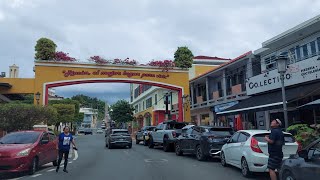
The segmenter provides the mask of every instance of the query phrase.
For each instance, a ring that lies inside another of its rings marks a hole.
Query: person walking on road
[[[64,155],[64,167],[63,171],[67,173],[68,173],[67,169],[68,159],[70,148],[70,144],[72,143],[74,147],[74,149],[77,149],[72,135],[69,131],[69,127],[67,125],[65,128],[64,126],[63,132],[59,135],[58,140],[57,148],[59,152],[58,167],[57,165],[56,172],[60,171],[59,170],[59,168],[63,157]]]
[[[284,135],[280,127],[281,127],[282,124],[280,120],[278,119],[276,119],[271,122],[271,132],[269,136],[265,136],[265,139],[268,143],[268,150],[269,156],[268,161],[268,165],[270,177],[271,180],[277,180],[277,176],[275,171],[276,169],[278,170],[280,169],[283,157],[283,154],[282,147],[284,144]]]

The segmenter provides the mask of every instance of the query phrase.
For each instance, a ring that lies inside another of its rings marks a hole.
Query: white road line
[[[72,162],[69,162],[70,165]]]
[[[19,178],[9,179],[12,180],[17,180],[21,179],[21,177]]]
[[[126,151],[122,151],[127,155],[129,155],[129,152],[125,150]]]
[[[43,175],[41,174],[37,174],[32,176],[30,177],[37,177]]]
[[[78,159],[78,153],[75,149],[74,154],[74,160],[73,158],[74,161]]]
[[[49,169],[51,170],[47,170],[47,172],[51,172],[55,170],[56,169]]]

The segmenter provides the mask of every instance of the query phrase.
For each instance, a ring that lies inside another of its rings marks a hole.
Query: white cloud
[[[39,37],[48,37],[55,41],[58,46],[58,50],[66,51],[76,58],[84,60],[93,55],[100,55],[110,58],[124,58],[129,57],[145,63],[152,59],[172,59],[174,52],[178,46],[187,46],[192,50],[194,55],[201,55],[218,56],[228,58],[233,58],[245,52],[259,48],[262,42],[300,23],[318,15],[320,7],[320,1],[314,0],[273,0],[267,1],[245,0],[241,1],[227,0],[202,0],[201,2],[192,0],[142,0],[136,1],[126,0],[97,0],[93,1],[65,0],[0,0],[0,37],[1,41],[0,48],[0,71],[6,71],[9,65],[15,63],[20,66],[21,77],[33,77],[32,65],[34,54],[34,45]],[[73,91],[71,87],[65,91]],[[96,91],[89,87],[88,91]]]

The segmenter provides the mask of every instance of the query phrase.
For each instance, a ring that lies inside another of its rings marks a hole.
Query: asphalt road
[[[75,153],[71,158],[68,167],[69,173],[64,173],[60,167],[60,172],[56,173],[54,167],[48,164],[44,167],[33,176],[17,176],[16,179],[31,180],[60,180],[64,179],[77,180],[97,180],[101,179],[122,180],[172,180],[176,179],[187,180],[207,179],[228,180],[236,180],[247,179],[242,177],[240,170],[232,167],[223,168],[218,159],[212,159],[206,162],[199,162],[192,156],[185,156],[179,157],[174,154],[176,153],[164,153],[161,148],[151,149],[142,145],[133,145],[132,149],[112,149],[110,150],[104,147],[104,134],[99,135],[95,135],[79,136],[76,141],[78,145],[78,158],[75,157]],[[252,179],[260,179],[258,180],[268,179],[267,174],[256,174]]]

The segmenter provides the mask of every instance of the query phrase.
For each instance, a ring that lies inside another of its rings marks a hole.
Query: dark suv
[[[105,146],[111,149],[116,146],[119,147],[127,147],[132,148],[132,140],[131,136],[128,131],[129,130],[123,129],[111,129],[107,132],[105,142]]]
[[[220,156],[220,151],[222,147],[228,140],[232,136],[233,132],[232,128],[224,127],[199,126],[193,126],[192,128],[184,129],[182,130],[182,134],[178,137],[175,145],[175,149],[176,155],[180,156],[185,153],[195,154],[197,159],[200,161],[205,160],[210,156]]]

